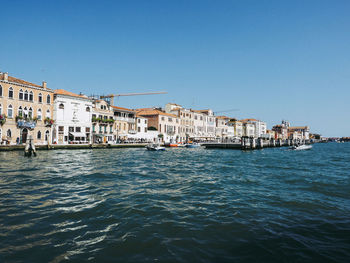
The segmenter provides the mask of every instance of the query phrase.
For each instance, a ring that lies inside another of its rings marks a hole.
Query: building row
[[[107,102],[96,97],[91,97],[81,94],[76,94],[62,89],[54,90],[48,88],[46,81],[39,85],[10,76],[6,73],[0,73],[0,144],[23,144],[31,137],[36,144],[102,143],[125,142],[135,141],[142,142],[149,142],[159,140],[168,143],[192,141],[238,140],[244,136],[250,137],[277,138],[309,139],[309,127],[291,127],[288,122],[283,121],[281,125],[275,126],[269,131],[265,122],[255,119],[247,119],[239,120],[225,116],[215,116],[211,109],[198,110],[188,109],[174,103],[167,103],[164,108],[149,108],[131,109],[114,106]]]

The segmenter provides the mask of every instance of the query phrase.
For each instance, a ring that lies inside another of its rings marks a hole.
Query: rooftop
[[[10,76],[8,76],[8,82],[17,83],[23,85],[24,85],[35,87],[42,88],[44,87],[27,81],[25,81],[21,79]],[[5,74],[6,73],[0,73],[0,80],[4,80]]]
[[[55,94],[69,96],[73,97],[77,97],[81,98],[88,99],[88,97],[84,95],[80,95],[67,91],[63,89],[58,89],[54,91]]]
[[[156,109],[136,109],[137,114],[140,116],[144,116],[161,115],[173,117],[177,117],[176,115],[168,113],[166,113]]]

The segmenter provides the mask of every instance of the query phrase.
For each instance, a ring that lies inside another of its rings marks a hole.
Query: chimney
[[[47,82],[43,81],[42,83],[42,87],[45,89],[47,89]]]
[[[8,73],[6,72],[3,73],[4,79],[3,80],[7,82],[8,82]]]

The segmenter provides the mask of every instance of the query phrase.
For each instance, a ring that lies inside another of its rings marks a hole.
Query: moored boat
[[[159,145],[161,144],[150,144],[146,146],[146,149],[152,151],[164,151],[165,149],[166,148]]]

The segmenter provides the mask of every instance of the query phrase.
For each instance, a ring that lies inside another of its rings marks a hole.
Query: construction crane
[[[235,111],[239,111],[239,109],[227,109],[229,110],[225,110],[213,112],[215,116],[217,113],[231,112]]]
[[[158,92],[153,92],[135,93],[117,94],[112,94],[100,96],[100,99],[109,99],[109,102],[112,107],[114,104],[114,97],[115,97],[130,96],[147,95],[168,94],[167,93],[166,91],[160,91]]]

